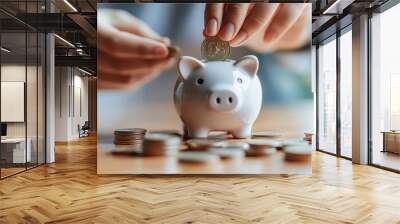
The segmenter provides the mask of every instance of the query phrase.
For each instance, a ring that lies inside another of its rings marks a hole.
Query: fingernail
[[[162,37],[162,42],[166,44],[167,45],[168,45],[172,42],[171,41],[168,37]]]
[[[218,27],[217,19],[213,18],[211,19],[207,22],[206,29],[206,34],[209,36],[215,36],[217,34],[218,30],[217,31]]]
[[[230,22],[226,24],[225,25],[220,36],[220,38],[226,41],[230,41],[234,34],[235,30],[235,29],[234,25]]]
[[[231,44],[233,46],[237,46],[241,44],[247,37],[247,32],[242,30],[242,31],[239,32],[234,39]]]
[[[264,40],[267,42],[271,42],[276,41],[274,40],[278,37],[278,33],[276,31],[272,30],[265,36]]]
[[[156,54],[164,54],[166,52],[164,48],[160,47],[154,47],[152,50],[153,53]]]

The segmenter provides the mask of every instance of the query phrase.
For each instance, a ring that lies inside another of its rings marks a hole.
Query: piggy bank
[[[175,85],[174,92],[174,100],[176,109],[184,125],[184,131],[186,136],[190,138],[207,138],[210,131],[226,131],[231,134],[236,138],[247,138],[251,136],[252,127],[260,111],[262,103],[262,89],[260,81],[257,75],[258,67],[258,58],[252,55],[248,55],[236,61],[231,60],[217,61],[201,61],[189,56],[182,56],[178,62],[178,78]]]

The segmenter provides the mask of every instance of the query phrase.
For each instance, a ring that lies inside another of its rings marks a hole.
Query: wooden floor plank
[[[313,155],[313,174],[308,176],[297,175],[285,176],[217,176],[187,176],[183,177],[173,176],[135,176],[117,175],[97,176],[96,171],[96,137],[91,137],[66,144],[56,144],[56,163],[42,166],[0,181],[0,223],[211,223],[400,223],[400,175],[369,166],[354,165],[349,161],[318,152]]]

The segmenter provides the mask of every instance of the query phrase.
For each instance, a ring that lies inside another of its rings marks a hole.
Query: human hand
[[[205,27],[203,32],[205,36],[218,36],[221,40],[229,41],[231,46],[236,47],[245,45],[257,51],[270,51],[282,49],[290,49],[303,46],[310,38],[310,30],[307,29],[311,14],[310,5],[302,3],[298,4],[294,3],[233,3],[229,4],[223,3],[208,3],[205,8],[204,21]]]
[[[102,89],[120,89],[133,88],[141,85],[155,78],[159,73],[172,66],[175,60],[168,56],[168,51],[167,47],[170,43],[169,39],[160,36],[156,33],[144,23],[129,13],[121,10],[100,9],[98,12],[97,42],[98,51],[97,56],[98,66],[98,87]]]

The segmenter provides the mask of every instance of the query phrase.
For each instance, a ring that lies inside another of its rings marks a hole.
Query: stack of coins
[[[125,129],[119,129],[114,131],[114,144],[117,145],[127,145],[131,146],[138,147],[142,146],[143,140],[146,133],[146,129],[138,128],[127,128]]]
[[[250,146],[249,150],[246,151],[246,155],[249,156],[265,156],[274,154],[277,150],[278,149],[276,148],[281,146],[281,143],[278,141],[271,140],[265,139],[253,139],[248,142]]]
[[[284,148],[285,156],[285,160],[288,161],[306,162],[310,161],[312,153],[312,151],[311,146],[307,145],[291,145],[293,146],[288,146]]]
[[[149,134],[145,136],[143,144],[143,155],[146,156],[172,156],[176,155],[179,151],[181,144],[181,139],[178,137],[174,135],[169,134],[153,133],[154,134]]]

